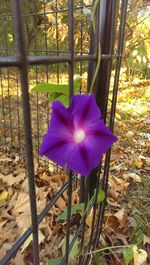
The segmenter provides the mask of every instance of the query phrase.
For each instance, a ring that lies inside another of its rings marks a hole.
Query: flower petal
[[[88,176],[89,172],[87,160],[87,150],[85,148],[78,144],[77,143],[71,154],[67,163],[68,168],[84,176]]]
[[[54,101],[52,105],[52,115],[49,128],[48,131],[54,130],[59,133],[63,132],[64,133],[72,133],[73,127],[73,125],[70,112],[69,112],[68,108],[64,107],[62,103],[59,101]]]
[[[67,108],[64,107],[60,101],[54,101],[52,105],[52,115],[50,123],[47,134],[45,134],[40,150],[40,154],[44,155],[55,162],[56,163],[61,164],[59,165],[64,166],[66,165],[69,154],[69,152],[72,147],[70,144],[72,141],[72,132],[73,128],[71,118],[71,116]]]
[[[84,141],[84,142],[79,145],[74,150],[73,148],[73,152],[69,158],[68,165],[68,167],[74,171],[79,173],[84,176],[88,176],[91,170],[97,167],[102,159],[103,154],[108,150],[115,141],[117,141],[117,137],[112,134],[112,133],[106,126],[102,120],[97,121],[99,122],[92,123],[92,128],[87,131],[87,136]]]
[[[101,115],[100,111],[96,103],[94,95],[93,94],[91,95],[76,95],[72,97],[71,101],[71,105],[69,109],[71,111],[74,122],[75,127],[78,128],[83,126],[86,125],[86,124],[99,119]]]
[[[87,136],[85,140],[87,148],[92,144],[95,149],[98,149],[98,151],[100,154],[101,155],[105,153],[111,146],[113,143],[117,141],[117,137],[113,135],[111,131],[107,128],[103,120],[100,120],[95,123],[95,124],[93,123],[90,129],[89,127],[86,133],[87,135]]]
[[[95,146],[92,145],[87,147],[84,143],[76,145],[72,152],[70,156],[67,164],[69,169],[70,169],[82,175],[83,176],[88,176],[91,170],[95,168],[100,162],[102,158],[102,157],[96,149],[95,151]]]
[[[71,138],[64,137],[64,134],[63,137],[60,133],[59,135],[54,131],[50,131],[44,136],[43,141],[41,147],[39,152],[40,152],[41,155],[44,155],[51,160],[63,167],[67,165],[67,162],[69,158],[71,153],[74,146],[74,143],[73,143]]]

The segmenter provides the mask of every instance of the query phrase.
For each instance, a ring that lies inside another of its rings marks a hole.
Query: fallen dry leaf
[[[91,231],[93,219],[93,214],[94,212],[93,207],[92,207],[89,214],[88,215],[85,221],[86,223],[86,224]]]
[[[117,218],[118,219],[120,223],[124,220],[125,216],[127,216],[127,214],[124,208],[121,208],[119,211],[114,214],[115,218],[116,216]]]
[[[134,173],[129,173],[128,176],[128,178],[132,180],[132,181],[136,183],[137,181],[138,183],[142,182],[141,178],[138,174]]]
[[[21,252],[23,252],[29,245],[32,240],[32,239],[33,238],[31,234],[26,240],[22,246],[21,247]],[[39,230],[38,232],[39,244],[45,239],[45,237],[41,231]],[[23,232],[24,234],[24,231]]]
[[[148,256],[146,251],[142,249],[138,249],[137,246],[133,246],[134,258],[134,265],[147,265],[147,256]]]
[[[8,197],[8,191],[2,191],[0,194],[0,202],[2,202],[2,201],[7,199]]]
[[[40,176],[40,179],[46,181],[49,185],[51,183],[51,179],[49,175],[48,176],[46,172],[42,172],[44,173]]]
[[[51,234],[53,236],[57,235],[62,227],[62,225],[60,224],[56,224]]]
[[[12,259],[13,265],[25,265],[23,253],[22,255],[21,251],[18,251],[14,259]]]
[[[29,189],[28,178],[25,178],[23,181],[22,185],[21,186],[21,190],[24,192],[29,193]]]
[[[80,204],[79,203],[79,192],[77,188],[72,194],[72,205]]]
[[[146,164],[149,168],[150,166],[150,157],[146,157],[145,162],[146,160]]]
[[[17,228],[13,226],[14,227],[4,226],[2,230],[0,232],[0,245],[1,245],[6,241],[10,243],[13,243],[17,238],[18,237]]]
[[[20,215],[16,216],[16,222],[17,224],[20,229],[29,228],[29,227],[31,224],[31,214],[29,213],[21,213],[23,214],[18,214]]]
[[[144,246],[146,244],[150,244],[150,237],[149,237],[145,235],[144,234],[143,241]]]
[[[19,228],[27,228],[29,227],[31,223],[31,219],[30,204],[29,195],[27,193],[23,192],[21,192],[18,196],[17,201],[16,199],[16,204],[14,206],[12,210],[12,214],[15,216],[17,224],[18,224]],[[46,199],[45,197],[42,199],[37,199],[37,213],[40,214],[43,209],[46,205]]]
[[[121,207],[120,202],[116,201],[113,199],[109,197],[107,199],[107,203],[111,206],[118,207],[116,208],[120,207],[119,208]]]
[[[92,207],[90,211],[90,212],[87,217],[85,221],[87,226],[86,228],[86,232],[84,234],[84,238],[85,242],[88,242],[91,234],[92,228],[93,217],[94,211]]]
[[[123,179],[119,177],[117,177],[110,175],[109,180],[109,186],[113,191],[126,192],[129,185],[129,182],[128,182]]]
[[[18,174],[20,175],[14,176],[12,173],[8,175],[4,175],[0,173],[0,179],[1,179],[4,184],[5,182],[8,186],[12,186],[12,185],[20,183],[25,177],[25,175],[26,177],[25,172],[21,172],[23,173]]]
[[[140,169],[142,167],[143,163],[141,160],[138,160],[134,162],[134,165],[138,168]]]
[[[5,224],[6,224],[7,220],[3,220],[5,221],[0,221],[0,231]]]
[[[17,200],[14,207],[12,211],[13,215],[19,215],[17,214],[21,213],[25,212],[27,214],[25,215],[30,215],[30,210],[29,195],[26,193],[23,192],[19,193]]]
[[[6,254],[7,250],[2,246],[0,249],[0,261]]]
[[[112,198],[114,201],[118,201],[120,197],[120,193],[117,191],[111,190],[111,188],[108,192],[108,196]]]
[[[104,220],[106,228],[106,231],[108,228],[110,232],[115,231],[117,230],[120,224],[118,218],[115,216],[111,214],[107,214],[106,212]]]
[[[116,233],[115,237],[116,235],[116,239],[117,239],[121,240],[124,245],[128,245],[127,237],[128,236],[120,233]]]
[[[59,197],[56,202],[57,203],[55,203],[58,208],[63,211],[64,208],[66,208],[66,201],[61,197]]]

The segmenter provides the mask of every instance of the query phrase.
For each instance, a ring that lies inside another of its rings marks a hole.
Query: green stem
[[[96,11],[100,0],[96,0],[93,7],[92,17],[93,27],[95,33],[96,31]]]
[[[119,246],[113,246],[107,247],[93,251],[89,253],[87,253],[84,255],[92,254],[105,251],[105,250],[109,250],[121,248],[130,248],[134,246],[135,245],[119,245],[121,246],[117,245]]]
[[[98,47],[98,58],[96,67],[93,79],[92,80],[91,86],[90,89],[90,93],[93,93],[93,89],[94,85],[98,72],[100,66],[101,58],[101,47],[99,42]]]
[[[101,50],[100,41],[98,44],[98,57],[95,71],[94,76],[92,80],[91,86],[90,89],[90,93],[93,93],[94,88],[94,84],[97,76],[100,65],[101,57]],[[96,33],[96,13],[98,5],[100,1],[101,0],[96,0],[93,7],[92,18],[92,22],[93,26],[94,34]]]

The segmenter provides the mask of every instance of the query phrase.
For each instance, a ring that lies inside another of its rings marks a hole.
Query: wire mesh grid
[[[92,80],[97,59],[97,45],[100,40],[102,52],[100,68],[95,85],[95,95],[98,106],[101,108],[103,117],[109,126],[113,131],[116,101],[123,48],[123,40],[127,6],[127,0],[110,1],[106,0],[101,1],[97,14],[97,30],[96,37],[92,30],[91,22],[83,13],[83,8],[85,4],[88,9],[92,9],[93,5],[93,1],[88,0],[83,2],[82,0],[77,1],[63,1],[59,0],[51,1],[24,1],[23,6],[21,1],[13,0],[2,3],[0,18],[1,22],[1,32],[2,40],[0,49],[1,109],[1,147],[4,153],[9,148],[17,149],[20,163],[25,163],[29,184],[29,192],[31,212],[32,227],[29,227],[1,260],[1,264],[7,264],[20,248],[31,233],[33,236],[33,263],[38,265],[40,261],[40,248],[38,242],[38,226],[63,194],[67,191],[67,202],[68,208],[66,229],[63,236],[66,237],[66,249],[65,254],[59,264],[69,264],[68,256],[77,239],[80,241],[80,256],[76,259],[75,264],[89,264],[91,260],[90,252],[99,246],[99,243],[103,220],[106,201],[106,196],[104,201],[98,205],[97,202],[97,197],[100,187],[107,194],[110,159],[110,149],[107,153],[102,164],[97,168],[91,172],[91,176],[87,180],[86,188],[82,176],[80,180],[77,175],[72,172],[68,172],[68,177],[60,189],[55,194],[37,216],[35,184],[39,182],[35,179],[34,172],[34,162],[40,167],[44,166],[52,175],[62,170],[58,166],[40,158],[38,152],[42,137],[48,126],[51,107],[48,103],[48,95],[38,94],[34,94],[31,90],[36,84],[43,83],[57,83],[68,82],[69,86],[69,97],[73,96],[73,80],[74,76],[79,75],[83,77],[82,85],[79,92],[84,93],[88,92]],[[72,226],[71,210],[72,194],[78,187],[79,190],[80,202],[84,202],[86,211],[84,217],[79,220],[75,232]],[[88,241],[84,238],[87,231],[87,217],[92,214],[91,223],[91,229]],[[88,198],[87,193],[91,197],[94,192],[94,198],[92,204],[86,209]],[[74,236],[70,243],[70,236],[71,232]]]

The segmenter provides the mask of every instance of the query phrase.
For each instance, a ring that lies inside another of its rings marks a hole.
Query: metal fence
[[[91,176],[88,178],[86,188],[82,177],[80,180],[77,175],[72,172],[68,172],[68,180],[48,203],[38,216],[37,214],[35,185],[34,164],[35,156],[39,164],[41,160],[37,151],[41,142],[41,138],[43,134],[43,127],[48,124],[50,109],[47,103],[47,95],[36,95],[29,92],[29,88],[41,82],[50,82],[53,80],[59,83],[65,75],[69,84],[69,97],[73,96],[73,79],[75,74],[83,75],[87,72],[87,83],[82,87],[80,92],[88,92],[92,80],[97,59],[97,45],[100,40],[101,44],[101,63],[100,68],[95,85],[95,95],[98,106],[101,108],[103,118],[111,130],[113,130],[120,69],[123,50],[123,41],[127,8],[127,0],[101,0],[97,9],[96,34],[92,30],[91,22],[87,18],[83,21],[83,12],[84,2],[70,0],[62,2],[58,0],[52,1],[39,1],[43,9],[39,12],[34,1],[29,1],[14,0],[1,2],[0,12],[1,30],[1,36],[2,40],[0,50],[1,55],[0,59],[1,97],[1,103],[2,109],[1,118],[1,145],[4,149],[8,146],[16,146],[21,158],[25,146],[26,163],[29,186],[32,226],[28,228],[1,260],[1,265],[8,264],[28,237],[33,234],[33,263],[36,265],[40,264],[39,253],[40,253],[38,241],[38,226],[63,193],[67,190],[68,202],[67,223],[65,232],[66,236],[66,253],[59,264],[68,264],[68,256],[76,240],[80,240],[80,255],[76,260],[76,264],[89,264],[91,258],[90,254],[84,255],[99,246],[99,242],[106,203],[106,198],[97,206],[97,197],[100,187],[107,195],[110,159],[111,149],[107,152],[103,164],[91,172]],[[80,202],[87,204],[88,197],[84,194],[94,195],[92,203],[78,224],[72,240],[70,243],[71,225],[71,205],[72,191],[78,187],[80,194]],[[90,236],[88,241],[85,246],[84,241],[86,226],[86,218],[93,209],[92,225]],[[54,29],[55,42],[52,47],[49,43],[48,38],[51,38],[50,28]],[[92,1],[84,1],[88,3],[87,8],[91,9],[93,4]],[[63,12],[65,20],[63,26],[60,17]],[[54,172],[59,171],[58,165],[53,165]],[[42,32],[40,40],[36,37],[41,29]],[[64,33],[67,40],[59,40]],[[53,4],[53,10],[48,9],[48,4]],[[49,167],[49,161],[43,161],[43,163]],[[62,32],[67,27],[67,33]],[[51,16],[55,18],[51,22]],[[86,42],[86,51],[85,49],[84,42]],[[40,108],[43,103],[44,107]]]

